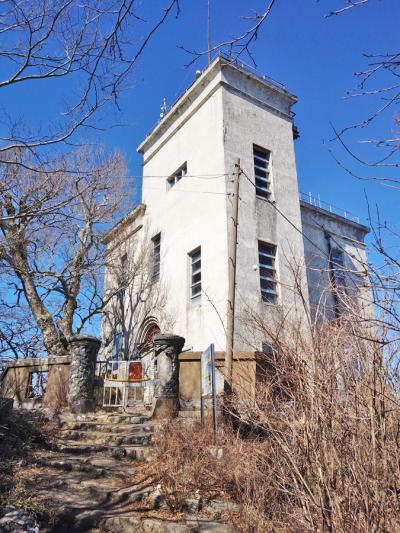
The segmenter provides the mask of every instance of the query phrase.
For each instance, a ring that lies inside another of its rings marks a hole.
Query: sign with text
[[[213,366],[213,350],[211,344],[201,355],[201,393],[202,397],[212,395]]]

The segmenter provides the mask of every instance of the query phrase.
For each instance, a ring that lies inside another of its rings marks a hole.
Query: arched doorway
[[[151,405],[154,397],[154,382],[156,369],[155,368],[155,360],[153,344],[153,336],[161,332],[157,320],[153,317],[149,317],[142,323],[137,340],[135,344],[136,348],[135,352],[142,365],[143,383],[142,391],[143,393],[143,401],[145,405]]]
[[[157,321],[154,317],[149,317],[142,324],[138,338],[136,353],[141,357],[153,350],[153,337],[161,331]]]

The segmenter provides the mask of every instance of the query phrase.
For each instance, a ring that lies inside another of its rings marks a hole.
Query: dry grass
[[[229,516],[241,532],[274,531],[387,532],[400,531],[400,408],[397,369],[397,347],[383,349],[379,343],[365,339],[337,322],[313,328],[312,335],[306,335],[297,328],[285,325],[285,335],[269,337],[271,331],[265,331],[265,338],[276,346],[276,354],[267,356],[261,364],[255,398],[244,400],[242,395],[233,396],[225,403],[229,416],[217,439],[225,452],[221,460],[215,460],[211,454],[212,435],[198,426],[184,427],[177,422],[168,426],[158,444],[158,463],[162,487],[172,508],[183,510],[186,498],[197,491],[204,497],[216,496],[233,500],[241,504],[241,514]]]
[[[27,489],[27,483],[29,479],[29,471],[27,467],[30,455],[34,450],[47,449],[47,440],[44,430],[45,420],[37,417],[31,419],[27,413],[20,413],[16,411],[12,411],[3,415],[0,421],[0,506],[13,505],[29,512],[38,517],[45,515],[45,508],[32,491]]]

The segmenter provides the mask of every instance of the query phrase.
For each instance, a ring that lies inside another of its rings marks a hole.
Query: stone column
[[[94,410],[94,390],[95,368],[97,354],[99,350],[101,342],[96,338],[91,336],[75,336],[71,342],[71,358],[68,403],[70,408],[73,413],[80,414]]]
[[[156,334],[153,339],[156,362],[156,383],[155,392],[157,399],[155,411],[153,416],[157,418],[168,418],[175,415],[179,406],[179,362],[178,357],[182,350],[185,340],[184,338],[177,335],[169,334]]]

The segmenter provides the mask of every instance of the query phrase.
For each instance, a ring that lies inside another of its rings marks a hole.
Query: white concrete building
[[[357,222],[316,205],[312,198],[300,201],[296,169],[292,107],[297,99],[282,86],[239,65],[217,57],[193,83],[151,131],[137,149],[143,156],[143,181],[142,202],[106,236],[113,267],[106,273],[106,288],[116,285],[115,266],[146,250],[151,260],[146,264],[152,278],[141,296],[143,305],[135,307],[135,320],[132,312],[125,309],[124,316],[112,324],[113,306],[107,308],[103,325],[104,355],[120,352],[127,358],[137,356],[136,345],[142,346],[156,328],[173,331],[186,339],[185,348],[200,352],[212,342],[220,353],[226,350],[229,248],[232,208],[235,198],[232,194],[236,159],[240,157],[240,181],[237,251],[234,351],[253,351],[262,348],[262,338],[249,338],[242,319],[251,311],[270,321],[280,310],[297,317],[304,315],[304,304],[294,286],[298,281],[314,316],[336,314],[335,303],[329,285],[338,262],[359,271],[362,263],[353,257],[365,258],[364,238],[369,229]],[[116,330],[125,329],[116,349]],[[126,308],[127,293],[118,296]],[[138,287],[136,279],[131,294],[137,294]]]

